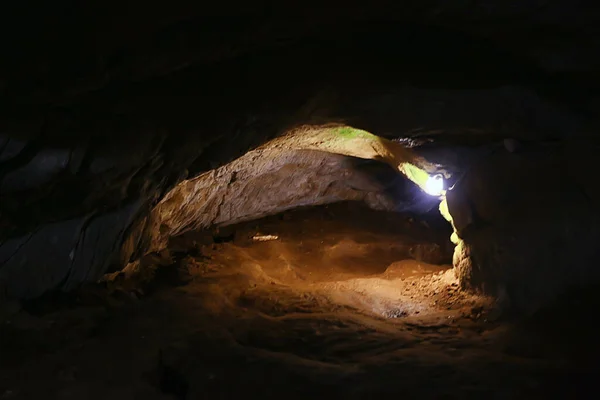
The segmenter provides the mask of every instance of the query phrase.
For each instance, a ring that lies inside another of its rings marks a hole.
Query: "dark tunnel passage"
[[[581,4],[523,2],[513,7],[493,0],[467,4],[440,1],[330,5],[293,1],[284,6],[213,4],[206,9],[185,1],[160,6],[128,0],[117,5],[110,1],[16,7],[1,13],[0,58],[0,399],[163,399],[238,398],[251,393],[262,398],[483,398],[587,398],[598,372],[595,315],[600,274],[597,266],[600,223],[595,158],[599,147],[598,12]],[[279,6],[293,13],[278,16]]]

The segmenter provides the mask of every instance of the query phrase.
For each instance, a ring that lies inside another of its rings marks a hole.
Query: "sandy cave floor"
[[[69,295],[55,295],[28,304],[4,306],[0,331],[0,399],[43,399],[296,398],[429,398],[433,399],[474,398],[510,399],[519,398],[593,398],[597,349],[590,348],[599,330],[587,333],[551,323],[565,323],[564,309],[553,309],[536,319],[511,323],[499,317],[489,299],[461,292],[448,263],[451,252],[447,229],[437,221],[425,221],[402,215],[371,211],[351,203],[295,211],[231,227],[215,233],[195,232],[173,240],[169,253],[145,258],[143,272],[119,276]]]

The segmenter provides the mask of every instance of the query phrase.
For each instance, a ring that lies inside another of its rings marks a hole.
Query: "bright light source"
[[[442,174],[436,174],[438,175],[430,176],[427,180],[425,186],[424,191],[430,195],[435,196],[439,196],[443,194],[444,188],[444,182]]]

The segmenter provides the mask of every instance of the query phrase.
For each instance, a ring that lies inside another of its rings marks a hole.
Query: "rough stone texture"
[[[590,137],[597,133],[598,88],[597,9],[563,0],[556,2],[523,1],[516,5],[497,0],[474,2],[421,1],[417,2],[347,2],[337,5],[302,1],[264,7],[252,2],[239,5],[223,2],[199,4],[173,2],[157,6],[144,2],[95,0],[78,4],[55,2],[44,5],[12,4],[17,12],[0,12],[0,47],[4,53],[0,61],[0,244],[11,248],[32,235],[29,253],[44,254],[41,237],[50,238],[59,224],[125,212],[117,230],[126,232],[119,257],[127,263],[148,246],[146,231],[158,225],[149,212],[178,183],[230,162],[255,147],[300,124],[341,122],[392,138],[433,139],[437,145],[485,143],[511,137],[522,141]],[[31,283],[32,287],[55,287],[68,269],[63,264],[45,280]],[[83,280],[104,269],[82,264],[73,276]],[[71,249],[73,240],[65,233],[58,248]],[[131,218],[124,209],[132,204],[139,204]],[[287,16],[278,15],[281,6],[288,10]],[[34,272],[34,264],[22,268]],[[268,16],[254,14],[269,10]],[[96,257],[113,256],[97,252]]]
[[[43,227],[63,221],[84,219],[86,215],[116,212],[127,204],[139,203],[139,213],[132,218],[133,225],[118,227],[132,233],[122,245],[122,258],[126,264],[150,247],[147,231],[160,228],[160,223],[146,213],[178,182],[230,161],[270,137],[283,132],[292,120],[279,117],[288,109],[295,109],[289,104],[281,104],[275,96],[270,100],[277,109],[252,115],[238,115],[230,122],[227,114],[217,113],[219,103],[208,111],[215,111],[211,116],[203,113],[204,121],[193,120],[191,106],[198,97],[178,94],[173,102],[185,107],[173,115],[164,111],[169,99],[164,93],[155,99],[163,111],[151,113],[155,108],[140,107],[139,98],[131,97],[124,103],[133,105],[135,111],[115,118],[114,111],[104,108],[77,112],[51,119],[45,124],[44,135],[36,137],[35,126],[19,127],[18,142],[6,133],[0,163],[1,192],[0,235],[4,242],[29,235],[39,229],[38,235],[50,233]],[[378,128],[372,131],[422,139],[424,134],[442,144],[454,137],[464,138],[466,134],[458,128],[462,122],[464,126],[481,127],[475,134],[467,132],[470,138],[482,137],[493,141],[504,133],[502,126],[524,127],[517,131],[534,138],[542,131],[536,128],[538,119],[528,124],[517,107],[522,91],[514,90],[511,102],[505,103],[506,96],[497,101],[497,89],[479,91],[481,96],[472,97],[459,91],[437,91],[400,86],[393,90],[380,91],[336,89],[334,97],[311,96],[292,117],[295,122],[338,120],[345,115],[359,117],[362,126]],[[466,113],[455,115],[450,111],[442,113],[438,100],[443,97],[449,106],[463,98],[462,107],[473,110],[477,118],[469,118]],[[578,118],[564,110],[564,120],[572,122],[556,126],[564,137],[577,130]],[[461,167],[464,160],[450,159],[449,152],[444,150],[433,157],[436,161]],[[85,272],[91,270],[101,273],[104,269],[81,264],[82,270],[71,276],[93,279],[98,277]],[[55,287],[68,268],[60,266],[53,275],[58,278],[43,281],[47,288]],[[542,119],[549,115],[556,119],[561,113],[547,110],[538,101],[531,106],[540,111]],[[422,111],[416,118],[409,100],[413,96],[421,99]],[[64,248],[71,249],[72,241],[65,239]],[[43,255],[44,251],[31,248],[31,252]],[[73,132],[81,135],[75,139],[69,137]],[[494,122],[500,119],[505,121],[504,126]],[[112,257],[110,252],[96,257]],[[509,108],[502,108],[500,104],[509,104]],[[34,263],[25,269],[36,268]],[[486,104],[481,98],[491,99]],[[377,104],[381,107],[364,105]]]
[[[261,217],[297,207],[324,204],[347,200],[362,201],[374,209],[424,212],[435,206],[435,200],[426,195],[389,165],[378,161],[361,159],[309,149],[317,146],[311,135],[303,140],[297,134],[248,153],[227,165],[178,184],[147,216],[140,212],[145,203],[140,202],[108,212],[98,211],[82,218],[44,225],[32,233],[5,241],[0,247],[0,281],[7,297],[29,298],[38,296],[50,288],[72,289],[82,282],[97,279],[108,271],[121,268],[129,262],[134,262],[146,253],[159,251],[165,246],[169,238],[190,230],[230,224]],[[365,158],[378,155],[369,148]]]
[[[111,94],[99,104],[95,101],[75,107],[70,113],[51,113],[42,127],[9,125],[2,138],[12,138],[3,145],[0,173],[3,212],[0,216],[1,237],[9,237],[25,234],[42,223],[78,217],[94,211],[99,206],[108,209],[143,198],[148,199],[150,207],[181,179],[189,178],[235,159],[249,149],[281,133],[288,127],[305,122],[349,119],[375,133],[396,137],[430,137],[441,143],[464,140],[467,136],[472,142],[504,139],[508,135],[528,138],[563,137],[588,131],[580,129],[580,117],[562,108],[549,107],[543,99],[529,91],[516,88],[485,89],[474,91],[439,90],[421,89],[402,84],[389,86],[382,93],[375,82],[370,89],[357,87],[352,79],[333,90],[300,93],[296,105],[282,101],[280,92],[262,100],[272,108],[268,111],[241,112],[244,108],[252,109],[256,98],[246,98],[242,101],[238,92],[229,88],[226,95],[243,103],[234,105],[237,111],[224,112],[232,106],[212,97],[215,93],[194,93],[194,89],[185,90],[180,86],[197,75],[182,76],[171,86],[151,84],[139,93]],[[358,82],[369,78],[368,73],[356,72]],[[151,105],[143,92],[155,92]],[[9,136],[18,129],[20,143]],[[288,89],[293,92],[305,82],[300,81]],[[203,108],[195,115],[194,103]],[[332,97],[324,97],[319,93],[329,93]],[[15,146],[24,146],[19,152]],[[538,117],[530,118],[533,111]]]
[[[39,296],[51,288],[71,289],[83,282],[96,279],[107,271],[111,263],[122,265],[125,260],[121,259],[121,246],[127,229],[131,223],[139,208],[139,204],[132,204],[117,211],[100,215],[91,215],[84,218],[48,224],[25,236],[11,239],[0,244],[0,297],[17,298],[31,298]]]
[[[369,89],[351,86],[298,96],[305,101],[293,103],[283,101],[274,93],[265,104],[271,104],[271,110],[247,114],[238,111],[223,113],[229,106],[213,97],[214,92],[187,95],[181,84],[195,75],[187,75],[171,86],[153,84],[142,91],[158,91],[151,106],[147,105],[149,97],[140,97],[141,93],[127,92],[121,97],[109,96],[100,103],[96,100],[78,105],[70,112],[50,113],[43,125],[8,124],[0,162],[1,195],[0,236],[3,241],[26,236],[45,225],[117,211],[129,203],[140,203],[139,212],[133,220],[135,225],[119,227],[134,232],[145,232],[157,223],[146,214],[178,182],[224,164],[297,123],[309,121],[336,121],[354,115],[357,126],[374,127],[373,132],[420,138],[427,134],[441,144],[455,137],[465,138],[465,133],[457,128],[464,116],[463,125],[482,128],[469,136],[496,140],[504,131],[495,121],[501,119],[511,126],[523,126],[520,133],[535,138],[540,130],[522,118],[518,106],[522,92],[514,89],[511,102],[506,103],[506,97],[494,101],[499,92],[495,89],[480,91],[481,96],[466,96],[460,91],[441,91],[421,90],[405,85],[387,87],[383,93],[375,85]],[[449,106],[463,98],[462,106],[479,117],[469,119],[467,114],[440,113],[438,100],[443,97]],[[557,124],[563,137],[577,131],[578,117],[564,109],[564,120],[573,123]],[[252,107],[250,98],[241,99],[230,88],[226,98],[237,98],[236,110]],[[409,99],[414,96],[421,99],[423,109],[416,119]],[[554,110],[547,112],[540,100],[531,107],[540,110],[541,117],[562,115]],[[195,117],[192,104],[206,105],[210,99],[214,102]],[[138,254],[133,241],[129,240],[124,245],[127,255]],[[96,278],[83,272],[89,270],[87,265],[74,276]],[[439,135],[442,126],[448,126],[447,136]],[[25,144],[13,145],[13,136]],[[148,241],[140,233],[139,241]],[[63,269],[58,269],[55,276],[61,275]],[[502,108],[499,104],[509,104],[509,108]],[[493,126],[499,126],[498,131],[492,131]],[[426,125],[428,111],[430,124]],[[130,256],[123,255],[127,263]]]
[[[191,230],[231,224],[263,217],[297,207],[325,204],[346,200],[362,201],[373,209],[396,211],[425,211],[435,206],[435,200],[420,192],[416,186],[402,177],[392,168],[382,163],[313,150],[283,150],[277,147],[270,147],[250,152],[232,163],[180,184],[165,197],[151,213],[151,217],[159,226],[159,230],[154,228],[148,233],[154,236],[152,250],[160,250],[168,238]]]
[[[577,150],[581,144],[571,143],[530,149],[519,153],[510,153],[505,150],[493,154],[473,166],[466,175],[447,196],[448,207],[460,240],[454,254],[454,266],[463,286],[498,296],[505,306],[520,312],[530,313],[568,289],[600,279],[600,271],[595,264],[600,254],[597,244],[600,236],[599,192],[591,160],[596,149]],[[583,158],[582,152],[589,154],[589,159]]]

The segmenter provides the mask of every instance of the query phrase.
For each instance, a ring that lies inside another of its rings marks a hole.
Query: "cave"
[[[262,2],[203,4],[183,1],[160,4],[93,0],[80,3],[61,1],[43,5],[16,4],[1,14],[0,105],[0,399],[109,399],[294,398],[319,397],[361,399],[378,397],[440,398],[590,398],[598,375],[599,329],[593,321],[598,305],[600,219],[594,158],[599,149],[600,41],[598,10],[585,2],[401,2]]]

